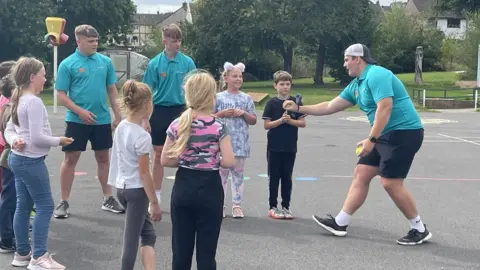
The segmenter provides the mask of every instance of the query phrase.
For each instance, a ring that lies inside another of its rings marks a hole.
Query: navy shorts
[[[409,172],[412,163],[416,154],[422,145],[424,136],[424,129],[416,129],[414,130],[397,130],[391,131],[379,137],[378,141],[375,145],[374,149],[366,156],[360,158],[357,164],[360,164],[378,167],[380,176],[386,178],[406,178]]]
[[[62,147],[62,151],[85,151],[89,140],[91,144],[92,150],[106,150],[111,148],[113,143],[112,132],[111,124],[99,125],[91,125],[83,124],[72,122],[66,122],[66,126],[65,137],[71,137],[74,139],[73,143],[67,146]]]

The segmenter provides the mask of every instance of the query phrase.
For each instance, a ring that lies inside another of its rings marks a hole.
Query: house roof
[[[416,7],[419,12],[422,12],[426,11],[429,6],[429,0],[412,0],[412,1]]]
[[[155,25],[160,23],[163,21],[172,14],[174,14],[171,12],[167,12],[169,13],[145,14],[134,14],[133,18],[134,24],[145,25]]]
[[[429,9],[431,8],[430,4],[432,0],[410,0],[408,1],[412,1],[415,6],[420,13],[426,13],[431,11],[433,11]],[[465,17],[461,15],[452,11],[446,11],[444,12],[440,12],[435,14],[434,17],[439,18],[448,18],[461,19]]]

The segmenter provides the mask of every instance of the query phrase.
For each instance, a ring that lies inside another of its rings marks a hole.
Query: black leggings
[[[296,156],[296,152],[276,152],[268,151],[267,154],[268,169],[269,183],[269,204],[270,208],[277,207],[278,188],[281,182],[281,187],[282,207],[289,209],[290,205],[292,188],[292,174]]]
[[[149,200],[143,188],[136,188],[134,189],[117,189],[117,196],[120,202],[126,211],[125,218],[124,241],[121,262],[121,270],[133,270],[134,268],[138,250],[139,240],[141,237],[141,246],[149,246],[154,247],[156,240],[156,233],[148,214],[148,210]]]
[[[206,171],[194,170],[181,167],[177,171],[171,197],[172,242],[173,260],[172,270],[191,270],[193,252],[196,240],[196,258],[198,270],[216,270],[216,262],[215,258],[222,220],[224,199],[224,194],[219,171]]]

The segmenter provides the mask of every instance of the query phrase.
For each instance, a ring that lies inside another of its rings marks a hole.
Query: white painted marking
[[[429,118],[421,118],[422,123],[425,124],[437,124],[454,123],[458,123],[458,121],[454,120],[445,119]],[[368,123],[369,122],[367,117],[365,116],[351,116],[349,117],[343,117],[339,119],[344,120],[358,122],[364,122]]]
[[[450,136],[442,134],[437,134],[444,137],[449,138],[456,140],[461,141],[468,143],[469,143],[480,146],[480,143],[475,142],[468,140],[452,136]]]
[[[463,141],[453,140],[425,140],[422,142],[427,143],[463,143]],[[480,141],[476,141],[474,142],[480,143]]]
[[[418,180],[426,180],[445,181],[480,181],[480,179],[478,178],[439,178],[419,177],[407,177],[407,179]],[[353,178],[353,176],[337,175],[324,175],[321,177],[326,178]],[[374,177],[377,178],[378,176]]]

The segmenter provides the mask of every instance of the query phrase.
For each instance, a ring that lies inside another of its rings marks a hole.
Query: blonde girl
[[[223,91],[216,95],[216,101],[215,114],[226,123],[232,137],[232,143],[235,159],[235,164],[233,168],[225,169],[220,170],[224,192],[226,194],[230,172],[232,176],[231,190],[232,194],[232,214],[233,218],[244,218],[244,213],[242,207],[244,188],[244,167],[246,159],[250,156],[249,133],[249,125],[255,125],[257,121],[254,102],[251,97],[240,90],[243,83],[243,73],[246,66],[242,63],[234,64],[227,62],[224,65],[224,70],[221,76]],[[226,216],[224,205],[223,217]]]
[[[126,115],[126,119],[122,120],[116,129],[114,134],[109,173],[108,184],[116,187],[118,200],[126,210],[123,247],[121,258],[121,270],[133,270],[136,262],[139,240],[141,244],[140,252],[145,270],[156,270],[155,253],[156,234],[152,221],[161,221],[161,212],[159,202],[155,194],[154,185],[149,165],[150,160],[149,156],[152,151],[151,136],[142,126],[142,120],[149,117],[153,110],[151,89],[145,84],[131,80],[127,80],[122,88],[123,95],[120,102],[120,106]]]
[[[178,167],[172,192],[171,199],[173,270],[180,270],[191,269],[193,252],[196,243],[196,252],[197,270],[211,270],[216,269],[215,257],[222,219],[222,212],[224,200],[224,193],[219,172],[219,167],[230,168],[235,163],[229,133],[225,124],[221,122],[212,114],[214,109],[216,89],[216,83],[214,79],[208,72],[198,71],[187,77],[184,86],[187,109],[181,116],[173,121],[167,130],[167,136],[161,158],[162,165],[168,167]]]

